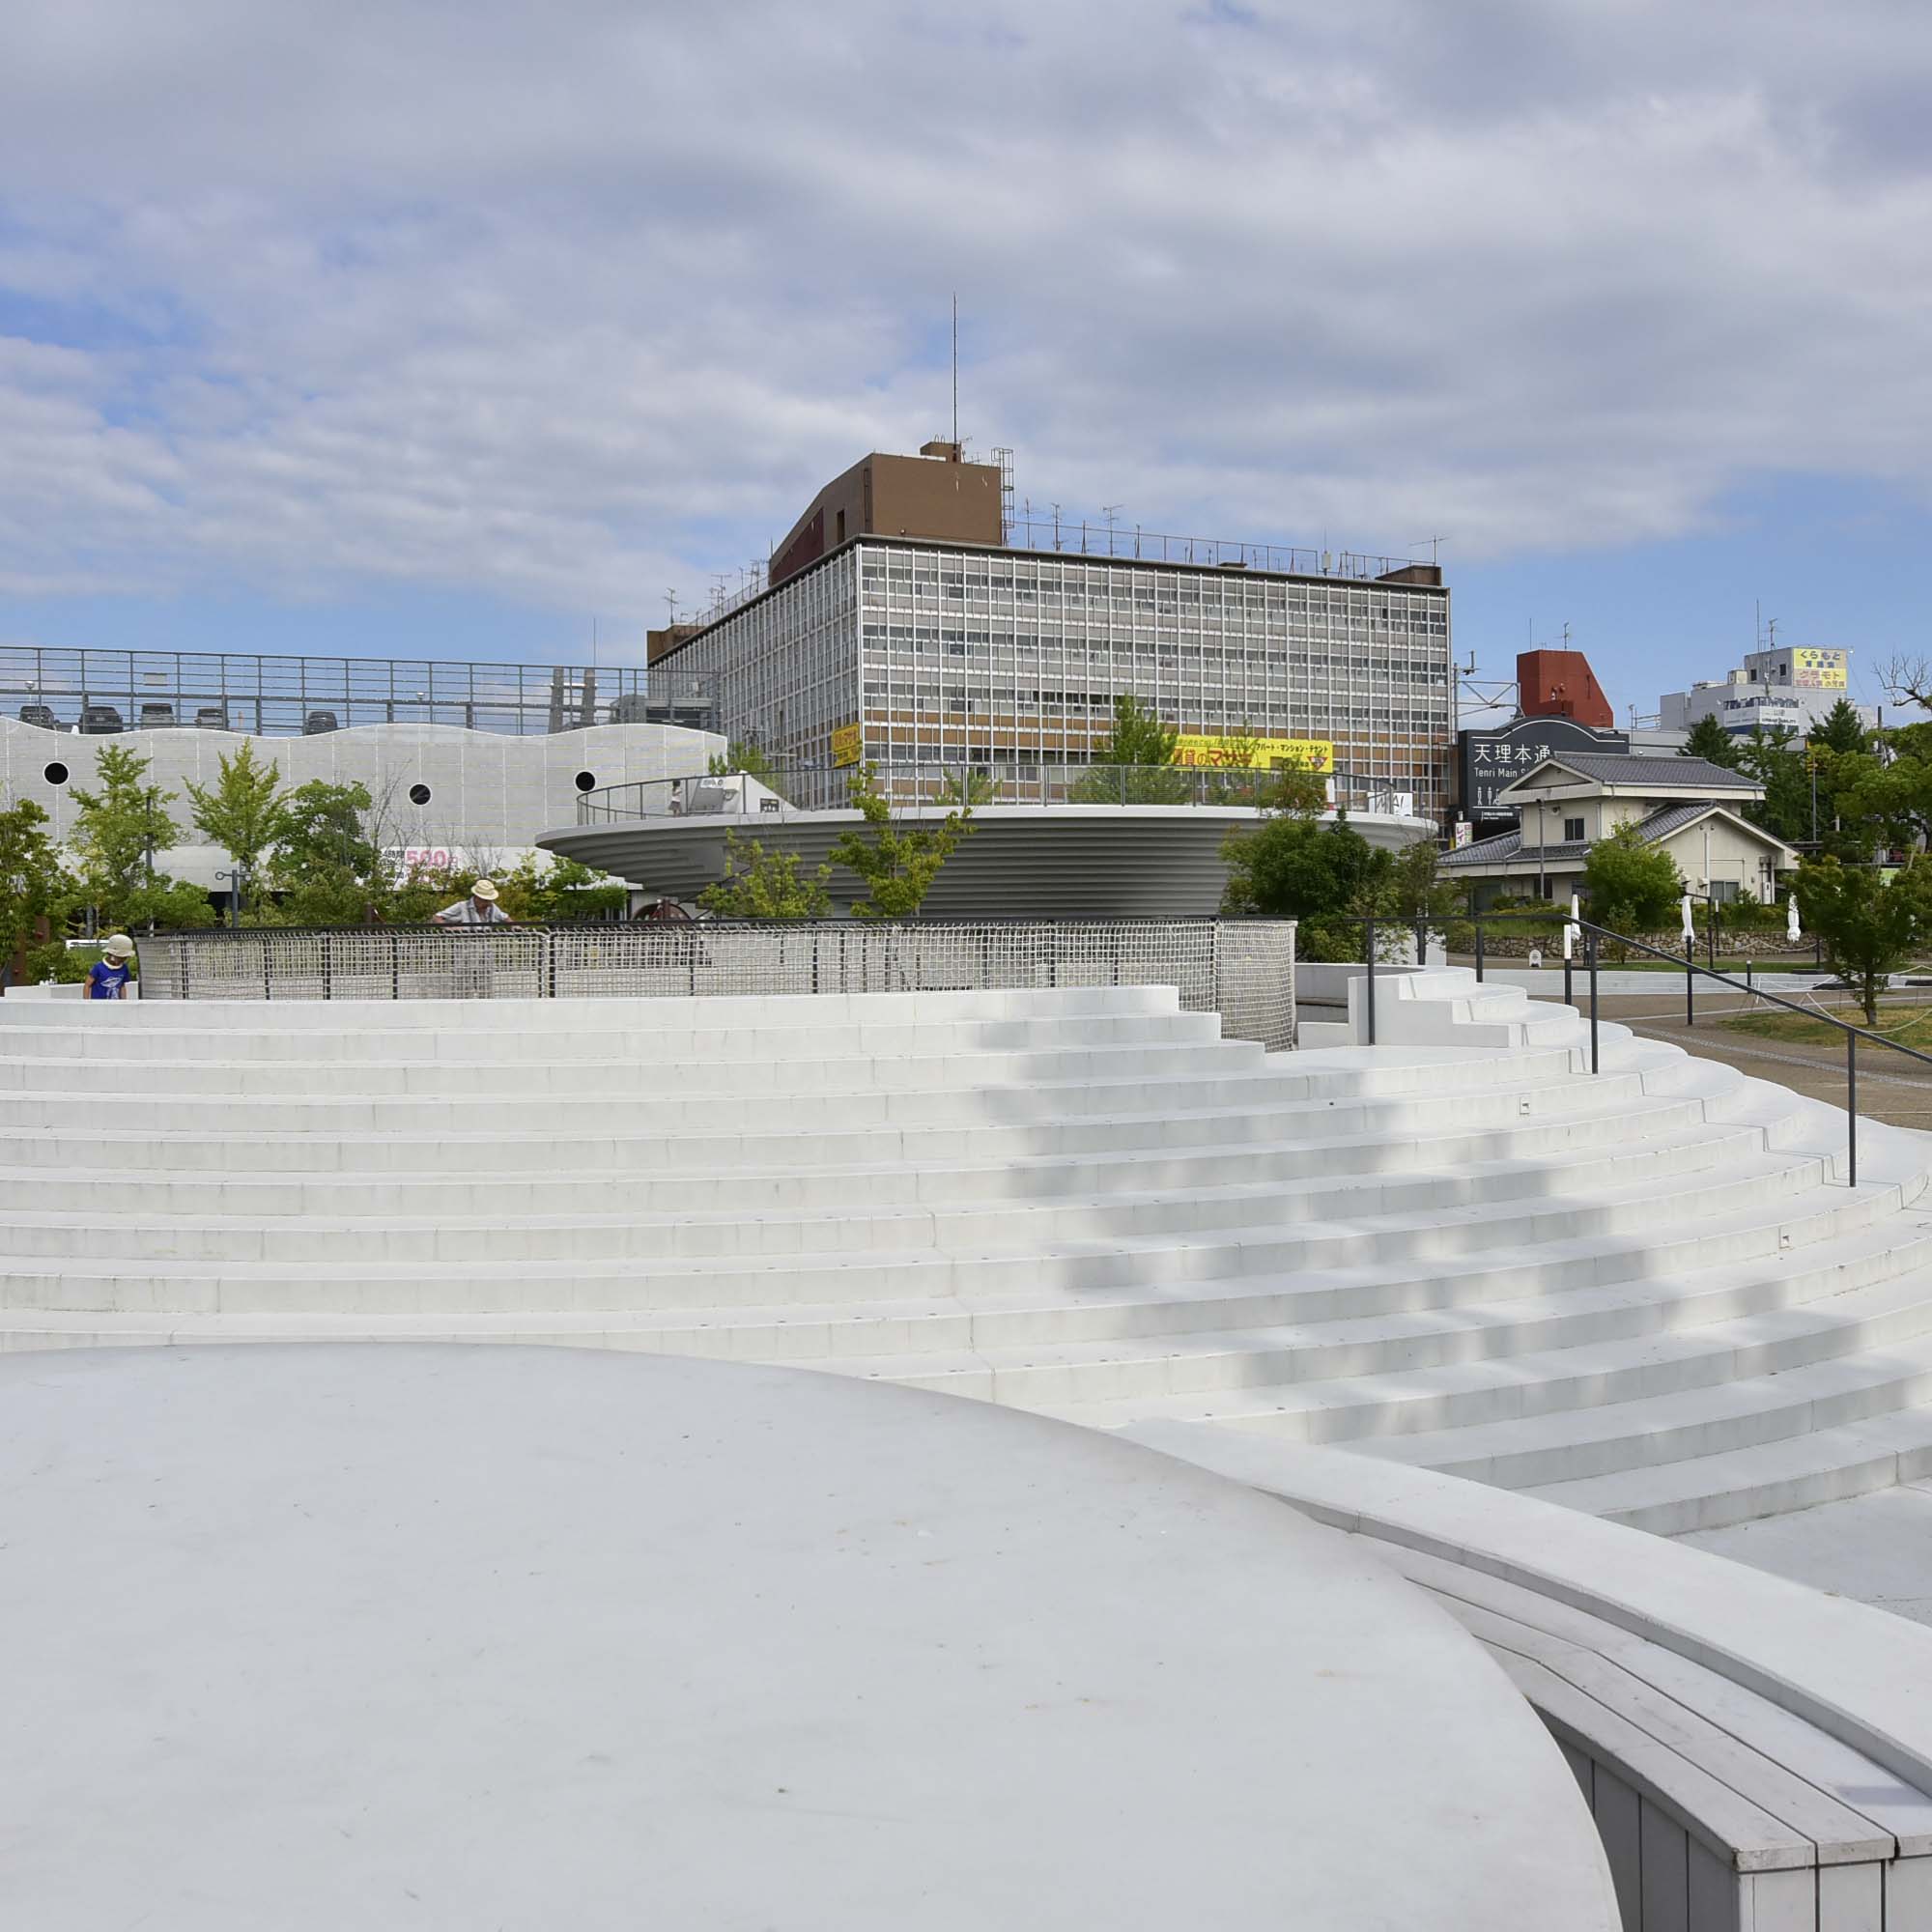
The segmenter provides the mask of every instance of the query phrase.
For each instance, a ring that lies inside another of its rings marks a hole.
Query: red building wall
[[[1525,717],[1564,717],[1585,725],[1607,728],[1614,726],[1613,710],[1597,681],[1584,655],[1576,651],[1538,649],[1518,655],[1519,713]]]

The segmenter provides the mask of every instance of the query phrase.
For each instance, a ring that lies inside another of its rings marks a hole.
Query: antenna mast
[[[952,442],[956,451],[959,440],[958,409],[958,311],[956,291],[953,291],[952,302]]]

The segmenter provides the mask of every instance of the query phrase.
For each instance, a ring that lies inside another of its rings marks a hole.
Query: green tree
[[[192,806],[193,823],[208,838],[228,853],[237,874],[233,881],[238,901],[243,898],[244,883],[252,878],[263,854],[281,835],[283,797],[277,767],[256,762],[252,743],[244,738],[237,754],[219,756],[217,782],[206,787],[187,781],[185,788]]]
[[[941,803],[974,806],[994,802],[996,788],[990,776],[983,772],[975,770],[961,772],[946,778],[941,781],[938,798]]]
[[[1179,804],[1190,796],[1188,775],[1172,768],[1179,728],[1164,724],[1151,710],[1144,710],[1132,696],[1122,695],[1115,698],[1113,717],[1108,735],[1092,748],[1091,770],[1069,787],[1068,799],[1077,803]]]
[[[1806,734],[1810,745],[1841,755],[1861,753],[1867,749],[1870,735],[1857,708],[1846,698],[1840,697],[1823,719]]]
[[[40,921],[54,922],[71,892],[53,841],[43,829],[48,822],[45,812],[31,800],[21,800],[0,810],[0,969],[10,969],[14,958],[32,947]]]
[[[1910,964],[1932,935],[1932,865],[1908,865],[1888,885],[1878,868],[1846,866],[1832,857],[1802,864],[1793,882],[1803,921],[1819,941],[1828,966],[1858,993],[1868,1026],[1878,1023],[1878,1001],[1889,975]]]
[[[1222,904],[1231,915],[1292,917],[1301,922],[1296,950],[1310,961],[1361,959],[1366,939],[1365,918],[1389,921],[1388,946],[1400,944],[1402,927],[1397,899],[1395,854],[1370,844],[1341,817],[1326,825],[1308,812],[1285,811],[1268,817],[1253,831],[1230,830],[1220,850],[1229,874]]]
[[[1877,847],[1907,847],[1932,839],[1932,763],[1913,755],[1895,755],[1886,764],[1870,754],[1857,753],[1833,760],[1831,805],[1842,856],[1868,858]]]
[[[76,786],[72,794],[79,808],[70,841],[80,862],[82,885],[98,904],[122,901],[154,877],[154,857],[178,843],[179,830],[166,809],[179,795],[145,782],[152,761],[121,746],[108,746],[100,752],[97,768],[100,790],[92,792]]]
[[[827,917],[831,911],[829,885],[832,875],[831,865],[821,865],[810,872],[804,871],[798,852],[768,852],[760,840],[742,841],[735,830],[727,829],[725,837],[725,876],[703,889],[697,903],[722,919],[803,921]]]
[[[600,919],[624,910],[630,894],[624,884],[571,858],[554,854],[545,864],[527,855],[515,866],[493,875],[499,890],[499,902],[508,917],[521,923],[558,924]]]
[[[377,844],[366,828],[365,814],[374,808],[365,785],[316,780],[295,787],[282,801],[279,826],[265,867],[269,895],[259,896],[251,918],[255,923],[310,926],[339,926],[362,923],[372,906],[386,915],[392,887]]]
[[[1739,769],[1738,741],[1725,730],[1714,716],[1706,716],[1691,726],[1678,755],[1705,760],[1731,769]]]
[[[905,830],[894,823],[889,803],[877,785],[877,766],[867,761],[850,781],[850,800],[862,813],[866,829],[844,832],[831,849],[831,859],[864,879],[867,894],[853,905],[854,916],[864,919],[904,919],[916,917],[936,876],[960,840],[973,834],[970,804],[952,810],[941,823]]]
[[[1613,930],[1639,933],[1657,930],[1666,925],[1677,909],[1685,887],[1676,864],[1662,848],[1644,841],[1634,825],[1625,825],[1591,845],[1582,877],[1591,921]]]
[[[1768,832],[1791,844],[1808,840],[1812,835],[1811,776],[1804,748],[1791,728],[1779,725],[1767,732],[1757,726],[1737,747],[1737,769],[1763,788],[1764,798],[1746,808],[1746,815]]]
[[[726,752],[722,754],[712,754],[707,761],[707,775],[716,777],[742,774],[750,777],[779,796],[788,798],[781,773],[756,739],[733,739],[728,742]]]

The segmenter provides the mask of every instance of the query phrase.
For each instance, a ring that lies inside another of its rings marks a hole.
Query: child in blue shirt
[[[87,977],[85,997],[90,1000],[125,1000],[132,973],[130,962],[135,949],[132,940],[125,934],[115,933],[103,944],[101,960],[91,967]]]

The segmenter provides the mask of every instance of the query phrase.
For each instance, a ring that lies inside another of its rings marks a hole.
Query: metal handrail
[[[1055,761],[1002,763],[978,761],[877,763],[874,781],[895,807],[938,810],[999,805],[1116,807],[1160,805],[1264,811],[1273,808],[1282,769],[1180,765],[1115,765]],[[703,773],[617,782],[579,795],[577,818],[580,826],[663,818],[753,818],[846,809],[857,767],[789,766],[757,772]],[[1333,789],[1332,810],[1376,813],[1406,792],[1393,780],[1344,770],[1314,772]]]
[[[1695,977],[1713,980],[1839,1030],[1846,1039],[1847,1185],[1857,1185],[1857,1047],[1861,1039],[1886,1047],[1922,1064],[1932,1066],[1932,1055],[1768,991],[1750,981],[1695,962],[1688,940],[1685,952],[1687,1024],[1694,1026],[1693,990]],[[1561,911],[1525,910],[1416,921],[1419,961],[1423,955],[1423,942],[1429,926],[1471,923],[1477,931],[1477,983],[1483,983],[1481,942],[1482,920],[1531,920],[1547,924],[1553,922],[1574,929],[1585,940],[1589,991],[1590,1062],[1592,1074],[1601,1072],[1599,1042],[1599,958],[1603,943],[1623,946],[1675,965],[1679,954]],[[1405,921],[1377,921],[1374,917],[1342,916],[1343,923],[1358,917],[1365,927],[1367,1033],[1369,1045],[1375,1045],[1377,1027],[1376,999],[1375,932],[1378,923],[1409,924]],[[1573,961],[1565,950],[1565,1004],[1571,1004]]]

